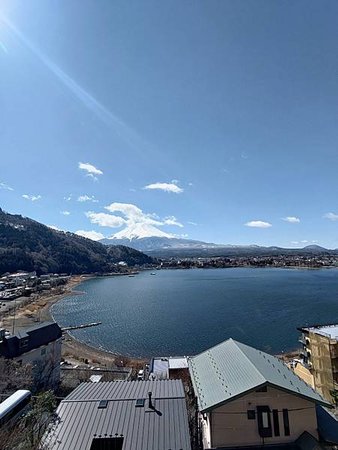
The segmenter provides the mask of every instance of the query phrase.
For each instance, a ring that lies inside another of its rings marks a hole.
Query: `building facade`
[[[302,347],[301,353],[302,353],[303,364],[310,372],[313,377],[314,388],[328,401],[332,402],[338,393],[338,325],[325,325],[323,326],[318,325],[314,326],[298,328],[302,332],[300,340]]]
[[[189,368],[198,404],[204,449],[208,449],[293,444],[306,432],[315,442],[318,437],[317,428],[316,405],[330,405],[309,386],[301,380],[285,365],[275,357],[230,339],[198,355],[189,359]]]

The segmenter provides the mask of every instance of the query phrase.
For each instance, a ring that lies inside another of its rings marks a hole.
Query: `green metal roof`
[[[203,412],[230,401],[239,396],[260,386],[267,384],[289,392],[313,402],[328,406],[328,402],[318,393],[296,375],[285,364],[275,357],[246,345],[233,340],[229,339],[189,359],[189,368],[195,391],[198,398],[200,411]]]

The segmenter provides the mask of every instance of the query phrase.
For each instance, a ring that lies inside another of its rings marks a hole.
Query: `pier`
[[[78,326],[73,326],[63,327],[61,328],[62,332],[64,332],[72,330],[87,328],[97,326],[103,323],[101,322],[92,322],[92,323],[77,325]]]

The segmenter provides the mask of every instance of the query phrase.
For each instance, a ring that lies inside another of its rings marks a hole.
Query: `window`
[[[247,412],[247,416],[248,420],[255,420],[256,416],[256,411],[254,410],[248,410]]]
[[[98,407],[99,409],[103,409],[107,408],[108,402],[108,400],[101,400],[99,403]]]
[[[99,438],[94,438],[91,445],[90,450],[122,450],[124,437],[97,437]]]
[[[273,417],[274,435],[276,436],[280,436],[279,419],[278,411],[279,410],[275,409],[272,411]]]
[[[283,416],[284,428],[284,432],[285,436],[290,436],[290,429],[289,420],[288,409],[283,409]]]
[[[259,406],[258,405],[257,410],[258,429],[260,437],[272,437],[272,430],[270,412],[270,408],[267,406]]]
[[[142,398],[138,399],[137,398],[135,405],[135,407],[144,407],[145,403],[145,399],[144,398],[140,399]]]

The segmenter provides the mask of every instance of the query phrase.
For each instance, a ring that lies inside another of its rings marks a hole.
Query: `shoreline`
[[[15,322],[15,333],[20,331],[39,322],[48,321],[56,322],[51,311],[52,306],[64,298],[71,295],[80,295],[84,293],[75,289],[84,281],[95,278],[101,278],[94,275],[85,276],[77,275],[71,277],[61,293],[53,292],[48,292],[48,295],[41,294],[31,299],[28,303],[20,304],[16,306]],[[128,357],[92,346],[84,342],[77,339],[68,332],[64,332],[62,343],[62,358],[75,364],[86,364],[85,361],[89,363],[111,368],[116,367],[137,367],[146,363],[148,359],[144,358]],[[11,314],[9,314],[1,320],[3,327],[12,331],[13,324],[14,310],[11,310]],[[121,275],[117,273],[115,276]]]
[[[150,358],[142,357],[126,356],[93,346],[82,341],[73,336],[68,332],[64,332],[62,346],[62,357],[67,360],[75,364],[86,364],[90,363],[107,367],[139,367],[148,362]],[[16,310],[15,327],[15,332],[41,321],[52,321],[57,323],[52,314],[51,309],[54,304],[66,297],[72,295],[81,295],[83,292],[75,290],[77,286],[84,281],[95,278],[101,278],[94,275],[84,276],[78,275],[71,277],[61,293],[49,292],[47,295],[41,294],[26,305],[19,305]],[[296,357],[300,350],[293,349],[288,351],[274,355],[286,361]],[[13,315],[2,319],[2,326],[11,330],[13,323]]]
[[[99,364],[106,366],[106,364],[113,364],[117,367],[133,367],[148,363],[153,356],[145,357],[127,356],[102,349],[86,343],[75,337],[68,332],[64,332],[63,350],[62,351],[63,356],[71,355],[74,351],[77,356],[72,356],[78,361],[82,362],[85,358],[95,363],[99,362]],[[94,279],[104,278],[104,276],[93,276],[77,277],[81,279],[75,283],[68,292],[58,297],[49,304],[47,313],[52,321],[56,322],[50,310],[53,305],[63,298],[69,295],[80,295],[84,292],[72,290],[79,284],[88,279]],[[272,355],[286,363],[299,356],[299,348],[294,348],[284,352],[282,351]],[[276,269],[303,269],[305,268],[294,266],[287,267],[273,267]],[[308,267],[309,270],[317,270],[322,268],[312,268]],[[124,275],[128,275],[126,274],[116,274],[113,276]],[[212,270],[216,268],[205,268],[206,270],[210,269]],[[198,270],[201,268],[190,268]],[[228,268],[219,268],[223,270]],[[326,267],[329,268],[336,268],[334,267]],[[110,275],[105,276],[110,278]]]

